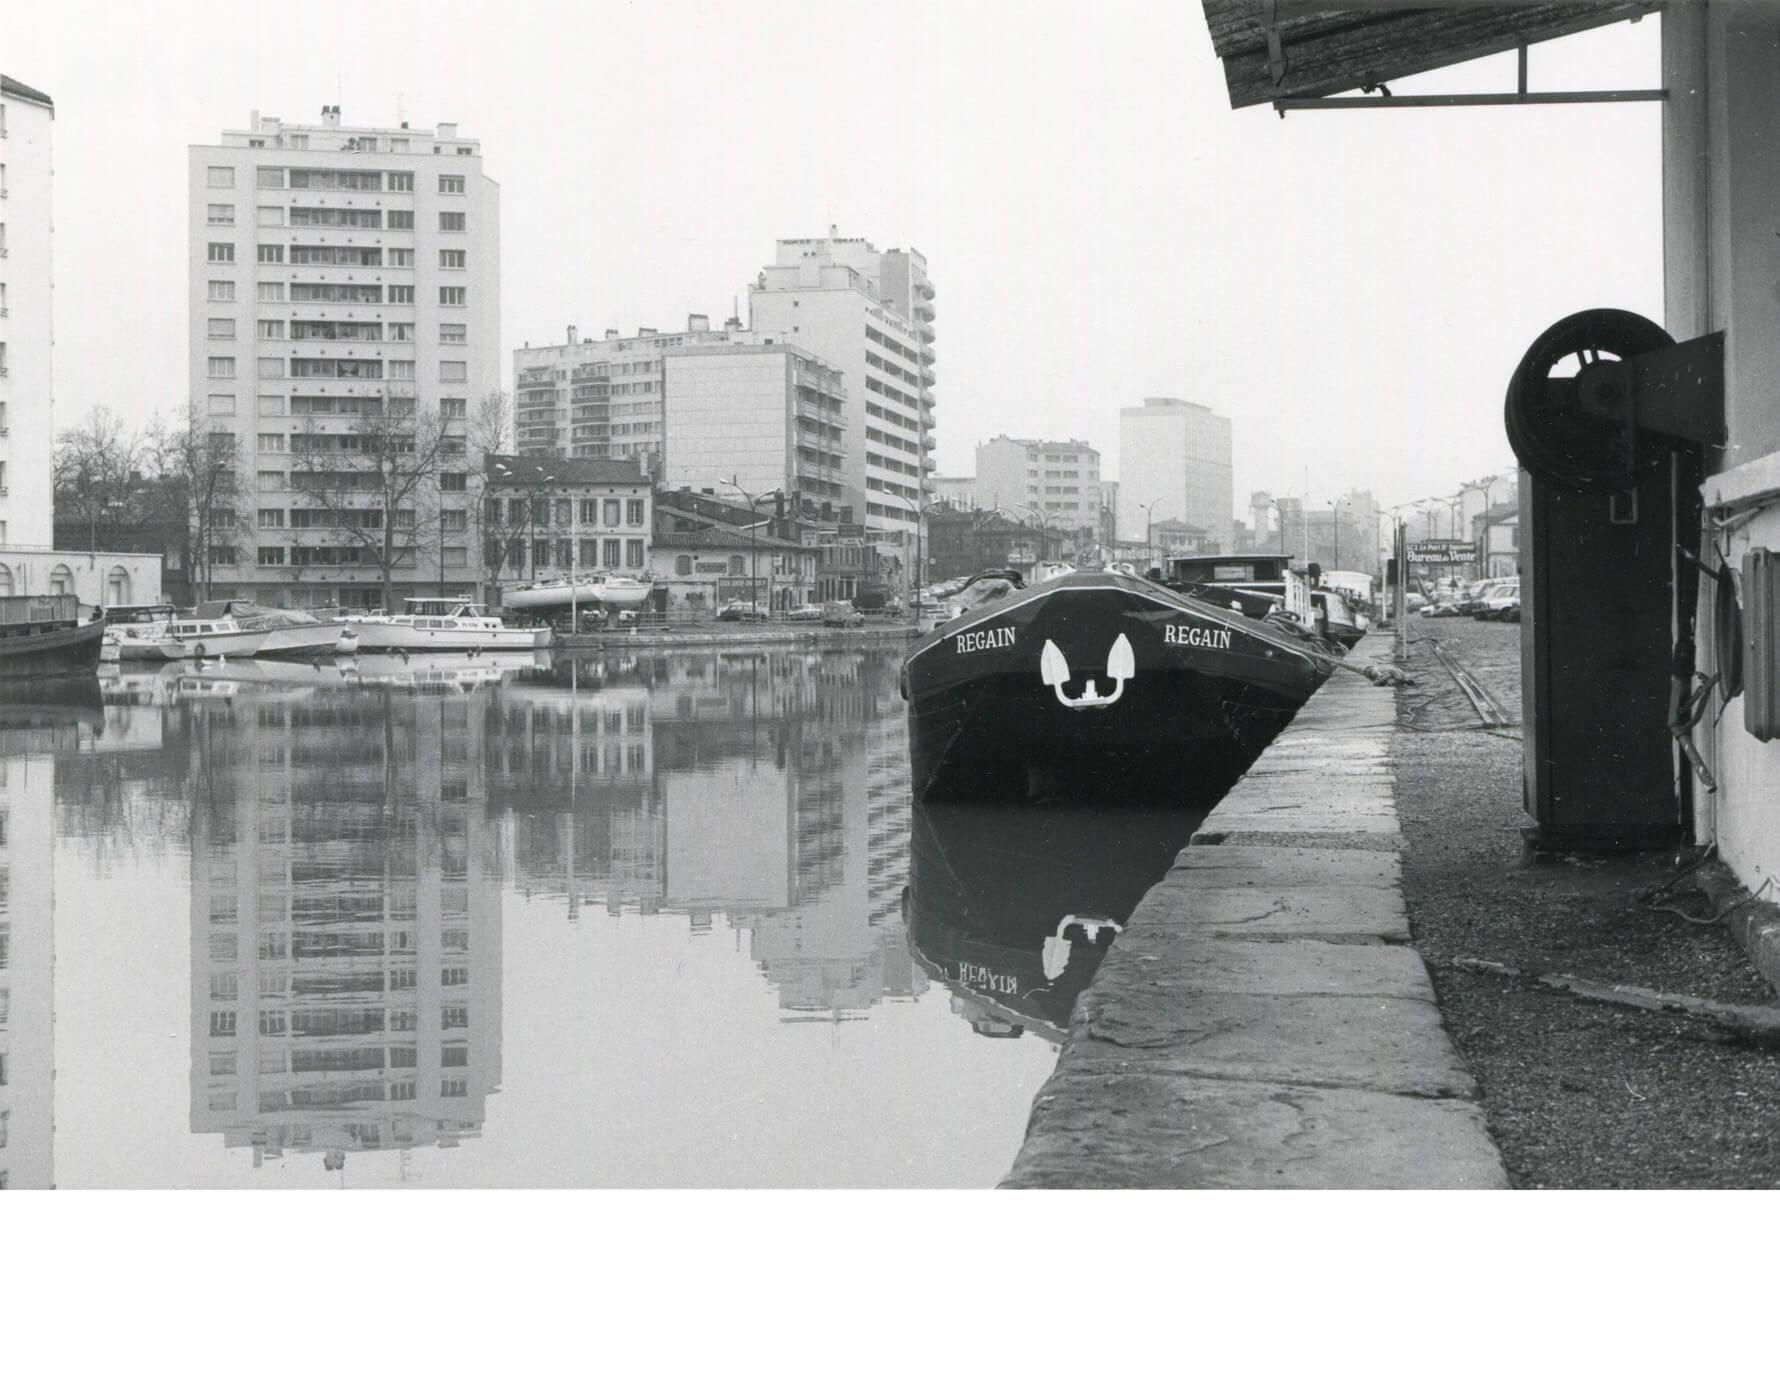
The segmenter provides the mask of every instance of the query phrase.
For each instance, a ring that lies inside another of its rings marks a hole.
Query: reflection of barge
[[[909,888],[905,893],[905,916],[913,952],[926,970],[952,988],[954,1007],[980,1035],[1012,1037],[1028,1032],[1059,1040],[1078,996],[1143,894],[1166,870],[1200,814],[1179,810],[1006,809],[918,803],[913,814]]]
[[[902,667],[917,798],[1024,795],[1124,801],[1152,798],[1191,800],[1215,797],[1246,768],[1321,681],[1327,670],[1301,639],[1278,627],[1149,581],[1114,572],[1073,573],[1025,588],[1011,577],[978,582],[978,603],[913,646]]]

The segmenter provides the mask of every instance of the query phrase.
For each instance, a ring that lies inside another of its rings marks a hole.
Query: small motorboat
[[[547,627],[510,627],[480,604],[460,598],[408,598],[403,612],[392,615],[378,612],[342,615],[335,624],[350,627],[356,634],[358,648],[364,652],[523,651],[548,648],[553,632]]]

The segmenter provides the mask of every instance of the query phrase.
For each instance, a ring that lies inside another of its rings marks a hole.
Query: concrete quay
[[[1508,1184],[1502,1161],[1485,1128],[1476,1085],[1447,1036],[1426,967],[1408,943],[1400,854],[1403,843],[1390,756],[1397,720],[1396,693],[1337,671],[1203,823],[1165,878],[1147,893],[1079,1001],[1057,1067],[1036,1099],[1026,1139],[1002,1187],[1494,1188]],[[1353,651],[1349,662],[1367,663],[1388,653],[1389,638],[1375,634]]]
[[[816,624],[775,626],[750,623],[695,625],[684,629],[655,627],[555,636],[551,646],[553,650],[576,653],[609,652],[622,653],[637,649],[724,647],[729,648],[784,646],[816,647],[905,644],[921,632],[904,622],[856,627],[824,627]]]

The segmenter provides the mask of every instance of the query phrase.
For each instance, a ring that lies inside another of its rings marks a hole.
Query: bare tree
[[[490,486],[495,484],[490,468],[500,456],[512,454],[514,416],[511,394],[497,389],[482,397],[468,425],[468,446],[475,461],[473,478],[479,549],[476,554],[482,561],[485,578],[498,583],[502,570],[511,558],[516,567],[523,567],[523,557],[516,543],[516,531],[528,528],[527,520],[511,520],[512,506],[499,495],[490,495]]]
[[[354,398],[360,403],[350,435],[324,434],[312,423],[294,437],[293,484],[320,509],[338,547],[358,549],[360,560],[379,570],[384,609],[393,610],[394,572],[399,568],[419,569],[422,553],[437,547],[438,521],[424,518],[418,508],[423,501],[437,502],[440,475],[448,459],[463,452],[465,421],[419,407],[414,396],[387,390],[380,396]]]
[[[126,524],[123,517],[130,493],[140,478],[138,467],[139,437],[126,431],[123,420],[103,406],[95,406],[85,421],[60,433],[53,459],[53,499],[56,512],[86,524],[90,549],[98,549],[102,529],[111,544],[117,543],[117,532]]]
[[[204,422],[196,402],[180,408],[171,424],[155,419],[144,442],[153,482],[146,518],[180,532],[182,551],[196,598],[208,600],[213,557],[220,546],[231,546],[246,525],[236,455],[236,440],[231,433],[212,431]]]

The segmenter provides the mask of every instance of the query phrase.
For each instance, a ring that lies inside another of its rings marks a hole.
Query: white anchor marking
[[[1071,677],[1071,671],[1063,652],[1047,638],[1041,652],[1041,678],[1046,685],[1052,687],[1059,702],[1067,707],[1078,709],[1110,706],[1120,699],[1126,682],[1135,676],[1134,652],[1126,635],[1121,633],[1114,642],[1109,653],[1105,674],[1115,685],[1110,695],[1100,696],[1095,680],[1090,676],[1080,696],[1072,699],[1066,695],[1064,689]]]

